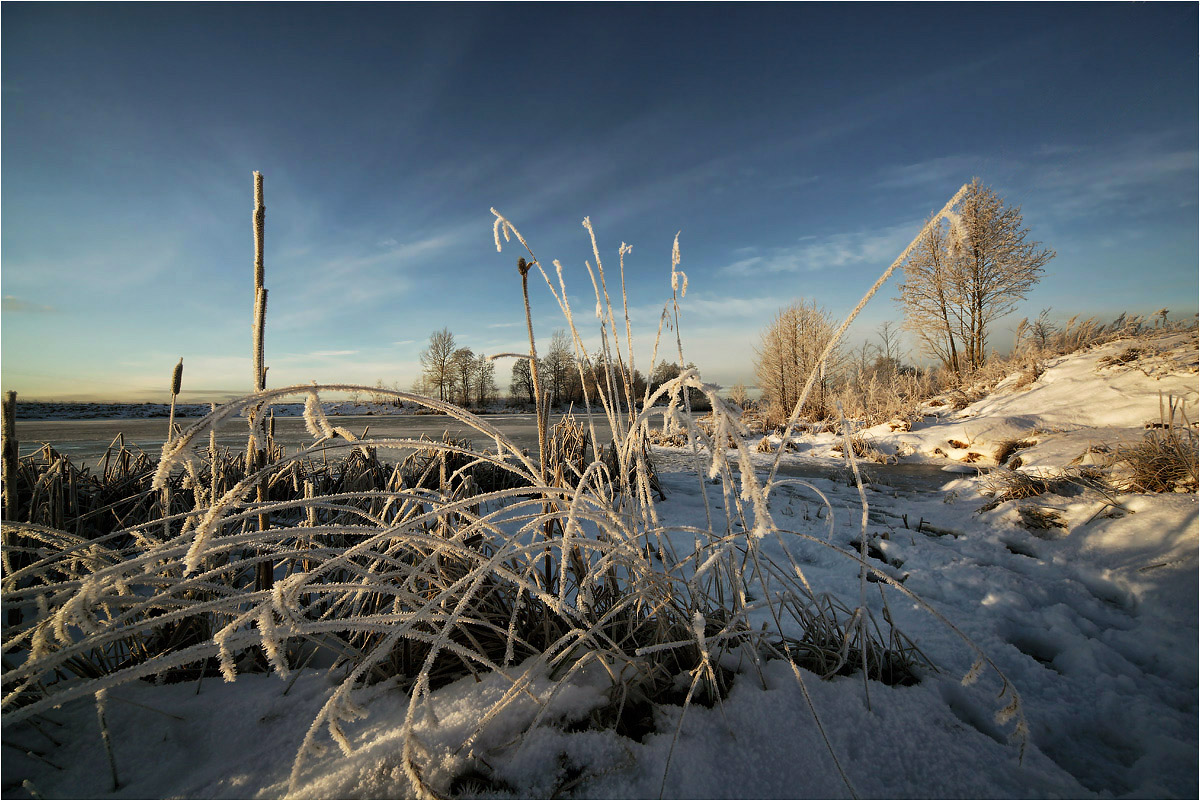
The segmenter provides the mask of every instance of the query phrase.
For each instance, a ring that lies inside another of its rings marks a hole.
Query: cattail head
[[[172,387],[171,392],[172,396],[180,394],[181,389],[183,370],[183,360],[182,357],[174,368],[172,378]]]

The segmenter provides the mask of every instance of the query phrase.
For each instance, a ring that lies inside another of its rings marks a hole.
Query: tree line
[[[495,374],[496,362],[468,347],[460,347],[449,328],[432,333],[420,359],[422,372],[413,385],[414,392],[467,407],[481,408],[500,400]],[[547,351],[538,361],[539,377],[553,407],[583,405],[585,396],[593,401],[602,393],[610,397],[613,392],[618,393],[624,406],[624,386],[608,387],[604,353],[600,352],[590,356],[582,371],[566,330],[560,329],[553,333]],[[534,404],[535,394],[531,365],[528,357],[513,360],[508,388],[508,402],[515,404]],[[633,370],[632,390],[636,401],[640,403],[648,388],[652,393],[663,383],[677,377],[682,371],[679,365],[663,360],[652,370],[649,379],[639,370]]]
[[[498,390],[495,381],[495,363],[487,358],[485,354],[476,354],[470,347],[459,347],[452,332],[447,327],[431,333],[427,347],[420,356],[422,371],[413,386],[413,392],[466,407],[484,407],[495,400]]]

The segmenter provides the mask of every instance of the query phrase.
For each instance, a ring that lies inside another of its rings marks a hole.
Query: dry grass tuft
[[[1056,510],[1032,505],[1022,505],[1017,510],[1022,524],[1026,529],[1040,531],[1048,531],[1055,528],[1066,529],[1067,525],[1065,520]]]
[[[1130,474],[1120,487],[1125,491],[1150,493],[1173,492],[1196,492],[1198,487],[1198,466],[1197,433],[1191,425],[1173,408],[1164,428],[1151,428],[1145,433],[1142,443],[1117,449],[1116,459],[1129,465]]]
[[[1005,439],[998,444],[993,455],[994,461],[999,465],[1004,465],[1015,452],[1037,445],[1037,440],[1015,439]]]
[[[1037,380],[1045,371],[1045,366],[1044,362],[1037,360],[1023,367],[1013,385],[1013,389],[1017,390],[1026,389],[1033,385]]]
[[[952,392],[949,399],[949,404],[954,411],[961,411],[982,398],[987,393],[975,391],[974,389],[968,390],[957,389]]]
[[[1098,360],[1098,364],[1102,367],[1124,365],[1136,361],[1143,353],[1142,349],[1132,346],[1124,349],[1118,354],[1102,357]]]
[[[1092,490],[1105,494],[1110,491],[1103,471],[1095,467],[1073,468],[1063,473],[1054,475],[1033,474],[1001,467],[989,471],[983,482],[981,492],[993,499],[983,509],[992,509],[1007,501],[1028,499],[1045,494],[1051,494],[1071,496],[1085,490]]]

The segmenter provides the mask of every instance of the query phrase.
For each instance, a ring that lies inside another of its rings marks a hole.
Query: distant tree
[[[479,407],[485,407],[495,395],[496,387],[494,379],[495,363],[482,354],[476,357],[474,372],[474,396]]]
[[[550,394],[552,404],[559,405],[565,401],[572,373],[576,372],[572,351],[571,342],[565,330],[559,328],[553,334],[548,351],[541,363],[545,365],[545,388]]]
[[[373,392],[370,396],[372,403],[379,405],[384,405],[389,401],[389,397],[381,392]],[[382,378],[378,378],[375,384],[375,388],[378,390],[384,390],[388,388]]]
[[[517,400],[533,404],[535,400],[535,390],[529,358],[517,359],[513,366],[510,387],[510,396],[513,400]]]
[[[453,382],[452,386],[458,392],[450,394],[457,394],[457,402],[462,406],[470,406],[471,396],[474,385],[474,373],[476,365],[476,358],[472,349],[464,347],[455,350],[452,356],[450,365]]]
[[[986,360],[989,326],[997,319],[1011,312],[1040,278],[1044,266],[1056,255],[1038,242],[1028,241],[1019,207],[1007,207],[1002,198],[975,178],[958,207],[956,225],[930,225],[905,264],[905,280],[901,287],[901,298],[906,310],[905,325],[921,339],[925,348],[958,374],[980,368]]]
[[[747,386],[743,383],[739,382],[731,387],[730,392],[730,399],[740,407],[745,408],[748,398]]]
[[[812,419],[821,419],[827,416],[830,385],[840,361],[840,355],[834,352],[825,366],[818,366],[818,359],[834,335],[834,324],[829,315],[812,301],[799,301],[782,310],[761,334],[760,346],[755,349],[755,373],[762,395],[761,400],[772,422],[782,422],[790,416],[810,375],[817,371],[818,379],[805,405],[805,410]]]
[[[450,398],[455,377],[452,365],[452,361],[456,348],[453,334],[446,327],[431,334],[428,347],[422,352],[420,359],[425,379],[431,396],[435,393],[438,399],[444,401]]]
[[[878,348],[879,355],[885,359],[900,362],[902,359],[900,334],[893,322],[885,321],[878,327],[877,336],[880,341]]]
[[[650,380],[650,386],[651,392],[655,392],[665,383],[677,377],[682,372],[678,364],[668,362],[664,359],[652,370]]]
[[[409,390],[415,394],[430,397],[434,394],[429,385],[427,376],[422,372],[413,382]]]
[[[1041,311],[1033,323],[1029,325],[1029,337],[1040,352],[1048,351],[1058,332],[1058,328],[1050,321],[1049,314],[1050,309],[1046,308]]]

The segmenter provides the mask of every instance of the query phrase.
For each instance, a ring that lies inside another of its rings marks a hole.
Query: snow
[[[823,680],[801,669],[802,688],[787,663],[740,664],[730,696],[714,708],[659,703],[653,709],[654,729],[639,741],[581,725],[613,688],[607,673],[594,664],[558,686],[530,663],[511,668],[512,676],[531,669],[530,695],[483,725],[486,713],[510,684],[498,676],[466,677],[433,693],[430,709],[414,734],[429,757],[429,783],[468,795],[543,797],[570,793],[584,797],[849,797],[837,765],[862,797],[1198,797],[1198,535],[1197,494],[1119,495],[1117,506],[1097,494],[1045,495],[985,508],[984,475],[931,470],[909,474],[870,465],[868,535],[886,560],[870,559],[957,627],[952,630],[904,594],[888,590],[888,608],[897,625],[937,667],[913,687],[890,687],[855,676]],[[113,794],[93,701],[74,701],[48,714],[41,728],[62,744],[55,746],[26,723],[5,727],[4,795],[20,798],[26,778],[43,797],[281,797],[304,733],[337,683],[325,669],[307,668],[292,685],[271,674],[162,686],[137,681],[111,690],[106,713],[121,785]],[[1035,470],[1061,470],[1093,444],[1130,441],[1159,416],[1159,394],[1184,399],[1189,420],[1196,420],[1196,342],[1194,332],[1152,339],[1153,356],[1126,365],[1102,366],[1099,361],[1128,347],[1127,341],[1056,359],[1028,389],[1009,380],[960,412],[930,407],[930,417],[907,432],[880,426],[866,432],[884,452],[911,452],[910,461],[962,466],[933,454],[935,447],[960,458],[972,449],[990,458],[1001,439],[1037,439],[1019,454]],[[333,747],[303,763],[296,794],[302,797],[408,797],[413,791],[400,763],[407,694],[381,683],[354,696],[369,715],[344,727],[356,751],[347,757]],[[778,527],[825,538],[832,519],[831,545],[849,550],[862,531],[858,491],[839,478],[822,477],[814,465],[835,465],[827,434],[799,438],[799,453],[784,457],[784,470],[807,471],[810,488],[793,481],[772,493],[770,513]],[[703,491],[715,509],[726,501],[719,488],[690,474],[691,456],[684,449],[654,449],[666,496],[657,511],[670,526],[705,526]],[[786,541],[814,586],[847,600],[859,598],[858,566],[838,551],[791,535]],[[1014,684],[1030,731],[1024,755],[997,719],[1001,684],[992,673],[969,685],[961,681],[976,658],[957,632],[971,639]],[[1053,511],[1064,527],[1028,528],[1021,507]],[[488,779],[454,778],[476,763],[489,767]],[[868,584],[868,606],[881,616],[883,592]],[[683,553],[691,548],[692,534],[680,533],[672,544]],[[773,456],[752,456],[761,478]],[[61,770],[21,752],[34,748]],[[952,438],[969,444],[969,450],[946,447]],[[475,731],[470,749],[453,750]],[[767,551],[783,547],[767,536]]]

